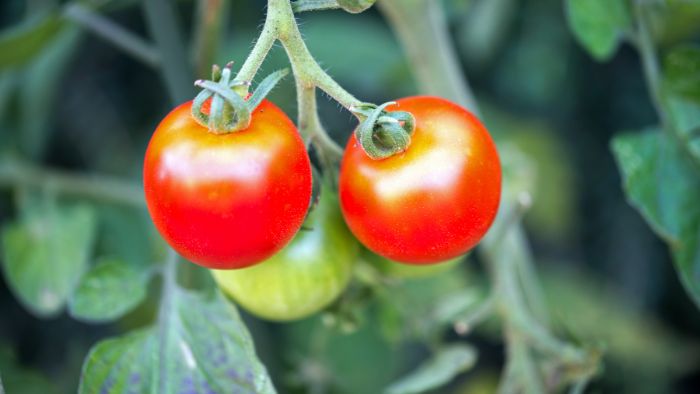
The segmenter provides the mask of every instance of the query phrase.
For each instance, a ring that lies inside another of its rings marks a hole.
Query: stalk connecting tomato
[[[441,98],[420,96],[400,99],[386,111],[408,111],[415,117],[415,127],[410,144],[404,152],[379,160],[369,158],[353,135],[350,139],[342,161],[339,184],[341,208],[345,219],[354,235],[370,250],[389,259],[410,264],[424,264],[440,262],[462,255],[475,246],[485,234],[494,220],[500,202],[501,184],[501,168],[495,145],[486,129],[475,116],[457,105]]]
[[[180,105],[164,118],[152,136],[145,157],[143,177],[146,200],[150,214],[158,230],[169,244],[184,257],[196,263],[210,268],[227,269],[247,267],[266,259],[284,247],[299,230],[309,206],[311,194],[311,166],[304,144],[291,120],[274,104],[264,100],[252,113],[251,123],[246,129],[230,133],[218,134],[197,123],[191,115],[191,102]]]

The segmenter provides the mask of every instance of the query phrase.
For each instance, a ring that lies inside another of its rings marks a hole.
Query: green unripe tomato
[[[344,10],[351,13],[360,13],[371,7],[377,0],[338,0],[339,7]]]
[[[413,265],[396,262],[375,254],[368,250],[363,248],[362,255],[363,259],[371,264],[381,272],[390,277],[405,279],[422,278],[439,274],[454,268],[466,257],[462,256],[439,263],[427,265]]]
[[[303,318],[319,311],[331,303],[346,287],[351,277],[353,265],[359,254],[359,245],[347,228],[341,215],[336,194],[332,192],[330,187],[323,187],[319,202],[293,240],[280,252],[262,263],[248,268],[233,270],[212,270],[214,278],[222,290],[252,314],[265,319],[277,321],[287,321]]]

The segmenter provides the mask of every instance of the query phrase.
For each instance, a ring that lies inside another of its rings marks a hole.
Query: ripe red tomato
[[[342,218],[338,204],[337,196],[328,185],[324,185],[317,205],[307,218],[303,228],[285,248],[261,264],[241,270],[212,270],[212,274],[221,289],[249,312],[264,319],[278,321],[287,321],[300,319],[320,311],[335,300],[346,288],[351,278],[353,267],[359,255],[359,245],[347,228]]]
[[[434,263],[450,259],[465,253],[477,244],[493,222],[500,202],[501,184],[501,168],[495,145],[487,131],[474,115],[457,105],[441,98],[419,96],[400,99],[386,110],[408,111],[415,117],[416,125],[410,144],[405,152],[380,160],[373,160],[366,155],[353,135],[348,142],[341,166],[339,185],[341,206],[344,217],[354,235],[370,250],[389,259],[410,264]]]
[[[191,102],[180,105],[164,118],[152,136],[145,157],[143,177],[147,205],[156,227],[169,244],[185,258],[209,268],[230,269],[246,267],[262,261],[281,249],[293,238],[303,221],[311,199],[311,165],[304,144],[291,120],[274,104],[265,100],[253,111],[250,126],[244,130],[225,134],[217,134],[198,124],[191,115]]]

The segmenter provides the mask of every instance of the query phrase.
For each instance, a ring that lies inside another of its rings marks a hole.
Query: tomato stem
[[[285,50],[290,61],[296,82],[299,113],[298,124],[302,135],[308,143],[312,143],[325,156],[334,160],[342,156],[342,148],[329,137],[318,118],[316,106],[316,88],[320,88],[356,116],[361,123],[371,122],[363,128],[369,130],[369,135],[364,134],[366,143],[363,147],[370,157],[381,158],[405,150],[411,138],[404,138],[409,135],[413,126],[413,122],[388,122],[385,116],[382,123],[375,117],[368,121],[366,116],[355,109],[368,105],[353,96],[324,71],[311,54],[302,37],[297,24],[291,2],[287,0],[268,0],[268,11],[262,31],[254,47],[236,77],[236,81],[249,81],[254,77],[275,42],[279,40]],[[373,137],[375,132],[383,132],[393,137],[387,141],[396,141],[388,146],[383,146],[379,149]],[[294,3],[298,8],[304,5],[325,8],[329,2]],[[364,2],[370,4],[374,2]]]
[[[440,1],[426,0],[389,0],[379,2],[378,6],[398,36],[402,46],[405,50],[420,88],[424,94],[437,95],[461,104],[475,114],[479,113],[478,106],[459,65],[458,57],[454,50]]]

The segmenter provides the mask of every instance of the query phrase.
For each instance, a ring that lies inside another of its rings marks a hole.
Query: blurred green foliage
[[[618,136],[612,144],[622,172],[619,176],[607,144],[616,131],[642,128],[656,122],[637,55],[625,41],[634,28],[629,2],[596,0],[446,0],[452,32],[468,77],[482,103],[485,122],[497,138],[502,158],[519,177],[515,189],[531,191],[535,201],[525,220],[537,254],[545,257],[539,265],[557,329],[585,342],[599,342],[606,352],[604,373],[593,385],[598,392],[637,393],[693,393],[700,380],[698,364],[699,313],[679,287],[665,244],[655,241],[644,221],[624,202],[620,176],[634,206],[670,244],[684,284],[698,295],[698,173],[700,110],[698,99],[700,8],[694,1],[660,0],[648,18],[663,61],[663,99],[668,122],[681,143],[662,133]],[[163,257],[163,250],[144,212],[111,205],[31,208],[28,213],[10,208],[16,196],[3,190],[0,196],[0,219],[3,225],[3,278],[0,282],[0,374],[7,393],[72,393],[78,385],[80,362],[90,345],[101,339],[145,324],[156,317],[152,300],[128,313],[148,292],[149,266]],[[15,158],[76,171],[111,173],[138,182],[142,155],[153,128],[169,107],[165,89],[153,71],[63,18],[59,2],[53,12],[31,10],[30,2],[11,0],[0,3],[4,31],[0,35],[0,159]],[[258,350],[279,392],[379,393],[402,376],[422,369],[431,356],[442,373],[440,350],[429,346],[437,337],[459,346],[464,342],[451,328],[456,319],[483,300],[489,288],[473,257],[451,270],[425,279],[392,279],[361,308],[357,329],[348,333],[322,315],[289,325],[265,323],[246,316]],[[358,16],[332,11],[300,15],[301,29],[312,53],[343,86],[366,101],[384,101],[416,92],[409,68],[393,35],[375,9]],[[489,325],[468,335],[479,356],[475,369],[438,391],[449,393],[492,392],[503,362],[503,346]],[[232,2],[215,60],[221,64],[234,59],[239,65],[251,47],[263,17],[264,1]],[[86,373],[94,377],[116,373],[114,380],[127,379],[125,372],[149,367],[119,359],[124,348],[137,353],[157,337],[153,328],[106,342],[91,354]],[[226,307],[215,298],[197,299],[194,310],[179,309],[173,335],[197,335],[202,311]],[[131,2],[112,1],[104,15],[148,38],[141,10]],[[344,143],[353,126],[351,116],[329,101],[321,100],[321,114],[334,139]],[[297,109],[290,77],[270,95],[292,117]],[[237,317],[219,323],[216,337],[229,346],[238,339]],[[268,72],[288,65],[281,48],[275,48],[262,69]],[[84,320],[117,321],[89,328],[60,314],[67,301],[72,315]],[[176,2],[183,22],[193,13],[194,1]],[[466,351],[460,351],[456,371],[472,367]],[[30,292],[19,291],[11,285],[19,280],[38,285]],[[17,303],[40,316],[53,316],[50,330]],[[589,60],[579,43],[597,59],[610,60],[604,66]],[[110,307],[112,314],[105,316],[99,302]],[[87,380],[82,392],[96,392]],[[102,280],[102,271],[118,272]],[[64,270],[41,270],[50,265]],[[200,337],[203,348],[212,345]]]

